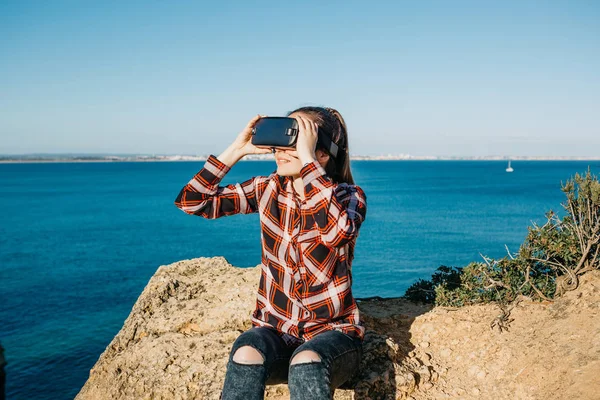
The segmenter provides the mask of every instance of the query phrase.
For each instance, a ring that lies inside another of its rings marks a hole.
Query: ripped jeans
[[[269,327],[253,327],[240,335],[233,344],[229,357],[223,388],[220,399],[225,400],[241,399],[256,400],[263,399],[266,384],[288,383],[291,400],[311,400],[332,399],[336,389],[357,374],[363,351],[361,339],[351,337],[339,331],[326,331],[299,345],[289,346]],[[263,364],[242,364],[233,360],[233,355],[241,346],[250,346],[256,349],[265,360]],[[301,362],[290,365],[290,361],[298,353],[305,350],[312,350],[320,356],[321,361]]]

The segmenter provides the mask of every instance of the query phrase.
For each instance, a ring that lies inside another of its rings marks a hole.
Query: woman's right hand
[[[252,130],[254,126],[260,118],[266,117],[266,115],[261,115],[259,114],[252,118],[230,146],[235,153],[241,158],[249,154],[264,154],[271,153],[271,149],[267,148],[260,148],[255,146],[251,143],[252,137]]]

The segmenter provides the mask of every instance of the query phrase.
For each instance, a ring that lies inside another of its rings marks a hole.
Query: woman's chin
[[[289,170],[288,172],[285,168],[279,167],[277,169],[277,174],[281,176],[288,176],[290,175]]]

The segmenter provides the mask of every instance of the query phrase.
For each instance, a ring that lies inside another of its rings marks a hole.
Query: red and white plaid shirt
[[[272,173],[268,176],[255,176],[241,183],[218,186],[230,167],[211,154],[203,167],[181,190],[174,203],[185,213],[211,219],[237,214],[260,213],[262,253],[261,274],[255,309],[251,317],[252,325],[274,327],[287,344],[299,344],[324,331],[334,329],[363,340],[365,330],[359,315],[359,311],[351,291],[352,278],[351,271],[355,243],[359,233],[359,228],[366,216],[366,195],[359,186],[346,183],[335,184],[317,160],[303,165],[300,174],[304,184],[305,200],[300,199],[293,186],[293,178]]]

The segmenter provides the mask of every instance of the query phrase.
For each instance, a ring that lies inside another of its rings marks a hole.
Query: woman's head
[[[337,145],[338,149],[336,158],[331,154],[325,144],[318,140],[315,152],[317,159],[334,182],[339,183],[345,182],[353,185],[354,183],[350,168],[347,127],[344,120],[339,112],[335,109],[323,107],[305,106],[289,112],[285,115],[289,117],[294,117],[299,114],[317,123],[318,127],[319,135],[324,135]],[[291,157],[284,151],[276,150],[276,158],[280,156],[290,161],[286,163],[277,163],[278,167],[278,174],[284,176],[298,175],[302,165],[297,157]]]

